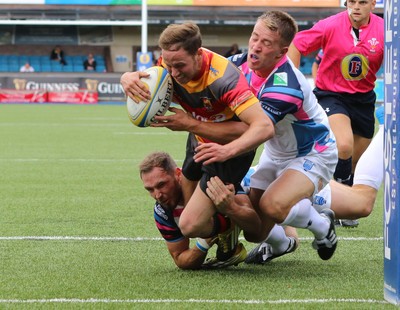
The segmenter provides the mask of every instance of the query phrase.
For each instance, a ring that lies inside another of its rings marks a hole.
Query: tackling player
[[[156,225],[161,234],[165,240],[169,252],[177,266],[182,269],[197,269],[201,268],[206,257],[208,250],[217,240],[218,236],[207,239],[197,239],[196,246],[190,248],[190,239],[184,236],[179,227],[179,222],[180,216],[184,208],[182,189],[181,185],[182,175],[181,169],[177,167],[170,155],[164,152],[155,152],[148,155],[141,163],[139,167],[141,179],[145,188],[156,201],[154,208],[154,217]],[[238,264],[246,259],[246,252],[242,244],[239,243],[235,253],[228,260],[218,263],[218,267],[226,267]],[[220,214],[217,214],[218,217],[224,217]],[[207,265],[213,267],[211,263]]]

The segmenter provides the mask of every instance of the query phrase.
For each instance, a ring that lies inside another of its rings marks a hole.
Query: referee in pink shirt
[[[376,75],[382,64],[384,55],[384,22],[382,18],[372,13],[376,4],[376,0],[349,0],[345,2],[346,11],[342,12],[319,21],[310,29],[298,32],[290,47],[288,55],[297,67],[299,65],[301,55],[307,55],[322,48],[324,53],[319,66],[314,92],[320,104],[328,115],[331,128],[336,138],[339,158],[334,175],[335,181],[352,186],[354,168],[358,160],[370,143],[374,134],[374,114],[376,95],[374,91]],[[359,222],[355,222],[347,226],[357,226]]]

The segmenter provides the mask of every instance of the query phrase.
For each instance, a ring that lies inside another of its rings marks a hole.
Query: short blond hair
[[[267,11],[257,18],[257,22],[261,21],[268,29],[279,34],[281,38],[281,46],[288,46],[290,45],[298,30],[297,22],[288,13],[281,11]]]

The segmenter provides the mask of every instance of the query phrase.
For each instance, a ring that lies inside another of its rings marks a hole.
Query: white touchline
[[[160,237],[108,237],[102,236],[104,237],[88,236],[0,236],[0,240],[38,240],[42,241],[43,240],[75,240],[82,241],[86,240],[93,241],[130,241],[134,242],[141,241],[164,241],[164,239]],[[382,241],[384,237],[339,237],[338,240],[351,241]],[[298,238],[301,240],[314,240],[310,237],[305,237],[303,238]],[[242,237],[239,239],[244,240],[244,238]]]
[[[0,299],[0,303],[191,303],[230,304],[313,304],[336,303],[364,303],[387,304],[386,300],[364,299],[293,299],[269,300],[231,300],[225,299],[221,300],[215,299],[216,300],[202,299],[100,299],[92,298],[88,299],[68,298],[55,298],[53,299]]]

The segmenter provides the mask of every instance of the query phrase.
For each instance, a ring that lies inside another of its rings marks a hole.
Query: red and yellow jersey
[[[239,71],[237,67],[224,57],[217,54],[209,50],[202,48],[203,52],[203,58],[200,76],[197,80],[193,80],[186,84],[182,85],[173,80],[174,84],[174,93],[173,102],[180,104],[183,108],[195,118],[201,121],[208,122],[221,122],[234,119],[244,110],[254,104],[258,104],[258,99],[254,96],[249,87],[245,76]],[[200,141],[205,141],[200,137],[198,137]]]

